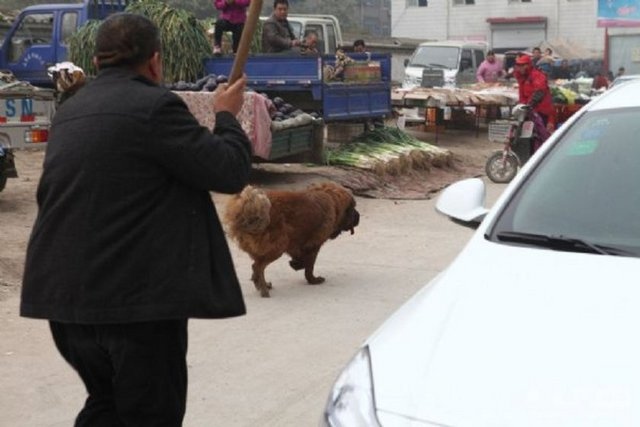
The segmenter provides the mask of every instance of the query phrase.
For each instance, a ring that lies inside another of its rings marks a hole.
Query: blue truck
[[[259,92],[264,92],[273,97],[280,96],[293,105],[304,110],[319,112],[325,123],[371,119],[388,116],[391,112],[391,54],[353,54],[348,55],[358,64],[375,64],[379,69],[379,76],[370,80],[350,80],[336,81],[327,79],[324,74],[329,67],[335,65],[335,56],[331,55],[312,56],[296,55],[278,55],[258,54],[249,57],[245,69],[248,80],[248,86]],[[205,73],[220,75],[229,75],[233,61],[233,57],[211,57],[204,60]]]
[[[299,108],[320,113],[324,122],[366,120],[390,115],[391,109],[391,60],[389,54],[362,56],[353,55],[353,59],[363,61],[367,59],[379,66],[379,78],[371,81],[326,81],[323,74],[325,66],[335,63],[335,57],[331,55],[311,56],[289,55],[253,55],[249,57],[245,70],[249,78],[249,86],[256,90],[275,95],[279,94],[289,102]],[[70,37],[89,20],[101,20],[113,13],[122,11],[134,0],[85,0],[74,4],[42,4],[24,8],[4,35],[0,52],[0,69],[9,70],[19,81],[28,82],[35,86],[50,88],[53,84],[46,70],[51,66],[68,60],[68,49]],[[322,133],[316,126],[308,126],[303,129],[274,132],[272,160],[311,151],[313,147],[321,146],[319,139]],[[307,27],[324,35],[324,51],[336,48],[341,41],[337,19],[321,15],[291,17],[299,26],[300,34]],[[233,60],[231,56],[206,58],[203,65],[203,74],[229,75]],[[23,141],[16,141],[12,137],[8,144],[17,147],[30,145]],[[56,108],[47,110],[51,116]]]
[[[83,3],[69,4],[46,4],[30,6],[23,9],[14,21],[12,26],[5,32],[0,51],[0,69],[10,70],[17,79],[28,82],[36,86],[51,87],[52,83],[47,74],[47,67],[67,60],[67,50],[70,36],[81,26],[91,19],[103,19],[110,14],[124,10],[131,0],[83,0]]]

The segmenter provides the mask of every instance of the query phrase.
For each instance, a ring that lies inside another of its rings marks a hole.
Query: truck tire
[[[8,178],[5,175],[1,174],[0,175],[0,192],[5,188],[6,184]]]
[[[488,159],[485,166],[485,171],[489,179],[496,183],[509,183],[515,176],[519,167],[519,159],[512,153],[508,153],[506,157],[503,157],[503,151],[495,151]]]

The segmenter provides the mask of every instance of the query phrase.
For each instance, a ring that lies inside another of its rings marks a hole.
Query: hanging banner
[[[640,27],[640,0],[597,0],[597,27]]]

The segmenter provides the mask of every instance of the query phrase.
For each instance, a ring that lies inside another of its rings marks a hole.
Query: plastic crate
[[[507,142],[510,138],[513,121],[507,120],[497,120],[489,123],[488,128],[488,139],[493,142],[497,142],[502,143]]]
[[[273,133],[272,140],[272,146],[270,155],[268,160],[273,160],[297,154],[308,152],[312,149],[314,140],[314,127],[311,123],[303,126],[295,127],[279,130]]]

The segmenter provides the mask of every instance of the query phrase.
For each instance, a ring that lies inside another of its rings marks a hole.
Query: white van
[[[468,83],[474,83],[476,79],[476,71],[486,56],[487,44],[479,43],[455,41],[441,41],[439,42],[426,42],[419,44],[410,58],[405,61],[405,70],[403,88],[410,89],[416,87],[454,87]]]

